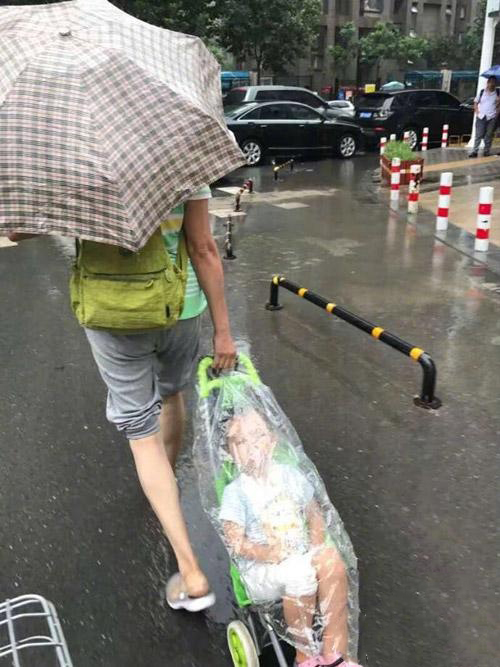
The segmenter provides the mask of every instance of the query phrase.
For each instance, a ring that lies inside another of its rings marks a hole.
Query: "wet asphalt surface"
[[[369,667],[418,667],[428,665],[498,667],[498,631],[498,448],[500,436],[500,276],[457,249],[436,240],[428,223],[409,224],[389,210],[370,178],[377,157],[369,156],[350,161],[306,162],[273,183],[270,167],[242,171],[224,184],[233,185],[252,175],[259,197],[243,199],[247,217],[235,227],[235,261],[225,262],[228,298],[235,337],[249,348],[265,382],[270,385],[298,431],[350,533],[359,561],[361,585],[361,626],[360,663]],[[85,338],[69,311],[67,288],[70,259],[69,245],[47,238],[0,250],[0,397],[0,600],[34,592],[53,600],[59,612],[75,666],[222,667],[231,665],[225,642],[225,623],[235,618],[225,553],[201,509],[190,454],[191,426],[178,472],[184,505],[194,543],[218,594],[218,604],[204,616],[169,611],[163,598],[163,585],[176,566],[137,482],[128,445],[104,419],[105,390],[96,371]],[[420,367],[407,358],[288,292],[279,294],[285,310],[271,313],[264,309],[272,273],[280,273],[428,351],[437,363],[440,411],[425,411],[412,405],[421,383]],[[303,208],[277,209],[271,192],[294,191],[285,200],[308,205]],[[55,664],[33,657],[27,667]],[[207,322],[204,351],[210,351],[210,328]],[[222,246],[224,228],[217,222],[215,233]],[[303,191],[336,189],[324,197]]]

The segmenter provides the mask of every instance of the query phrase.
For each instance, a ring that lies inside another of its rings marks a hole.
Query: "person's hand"
[[[9,234],[8,235],[8,239],[12,242],[18,242],[24,240],[33,238],[39,236],[38,234],[32,234],[13,232]]]
[[[214,356],[213,369],[218,372],[231,369],[235,366],[237,353],[236,352],[236,347],[230,333],[216,333],[213,340],[214,350]]]
[[[267,549],[266,558],[266,562],[274,564],[278,564],[283,561],[286,557],[286,553],[284,552],[282,544],[279,540],[274,539],[269,542]]]

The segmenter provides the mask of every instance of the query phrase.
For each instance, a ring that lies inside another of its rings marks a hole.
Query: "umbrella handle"
[[[245,370],[244,374],[230,374],[213,378],[209,374],[213,361],[213,357],[209,356],[204,357],[200,360],[197,373],[200,397],[206,399],[213,390],[222,388],[224,382],[228,381],[232,383],[243,384],[251,384],[256,386],[262,383],[255,367],[249,357],[242,353],[238,355],[238,362]]]

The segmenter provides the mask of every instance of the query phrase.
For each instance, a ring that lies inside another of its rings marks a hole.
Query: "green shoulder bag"
[[[181,233],[176,263],[172,261],[166,248],[160,228],[137,254],[115,246],[85,240],[77,243],[77,253],[70,283],[70,292],[73,311],[81,325],[93,329],[113,330],[117,333],[133,333],[140,330],[167,328],[175,324],[182,312],[187,278],[187,252],[184,234]]]

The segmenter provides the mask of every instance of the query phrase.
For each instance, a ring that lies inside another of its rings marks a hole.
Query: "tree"
[[[332,58],[335,67],[343,72],[347,63],[357,58],[358,48],[357,31],[353,22],[348,22],[341,27],[336,38],[334,46],[330,46],[328,50]]]
[[[429,47],[429,41],[422,37],[402,35],[398,27],[391,23],[385,23],[379,22],[371,32],[360,40],[360,56],[361,62],[376,66],[376,78],[379,79],[381,62],[387,59],[396,60],[405,67],[410,62],[414,62],[422,58],[426,53]]]
[[[286,64],[293,62],[307,52],[317,34],[322,10],[321,0],[214,0],[214,7],[216,18],[214,22],[215,31],[221,44],[239,59],[250,58],[255,60],[257,72],[257,82],[260,83],[262,69],[268,68],[275,72],[283,70]]]
[[[360,58],[361,62],[372,66],[376,66],[376,78],[379,79],[380,75],[380,65],[382,60],[394,58],[397,51],[400,36],[400,32],[394,24],[379,22],[369,34],[359,40],[360,50]]]
[[[428,52],[429,46],[429,42],[426,38],[415,36],[410,36],[400,35],[395,59],[397,60],[405,67],[410,63],[414,63],[419,60]]]

